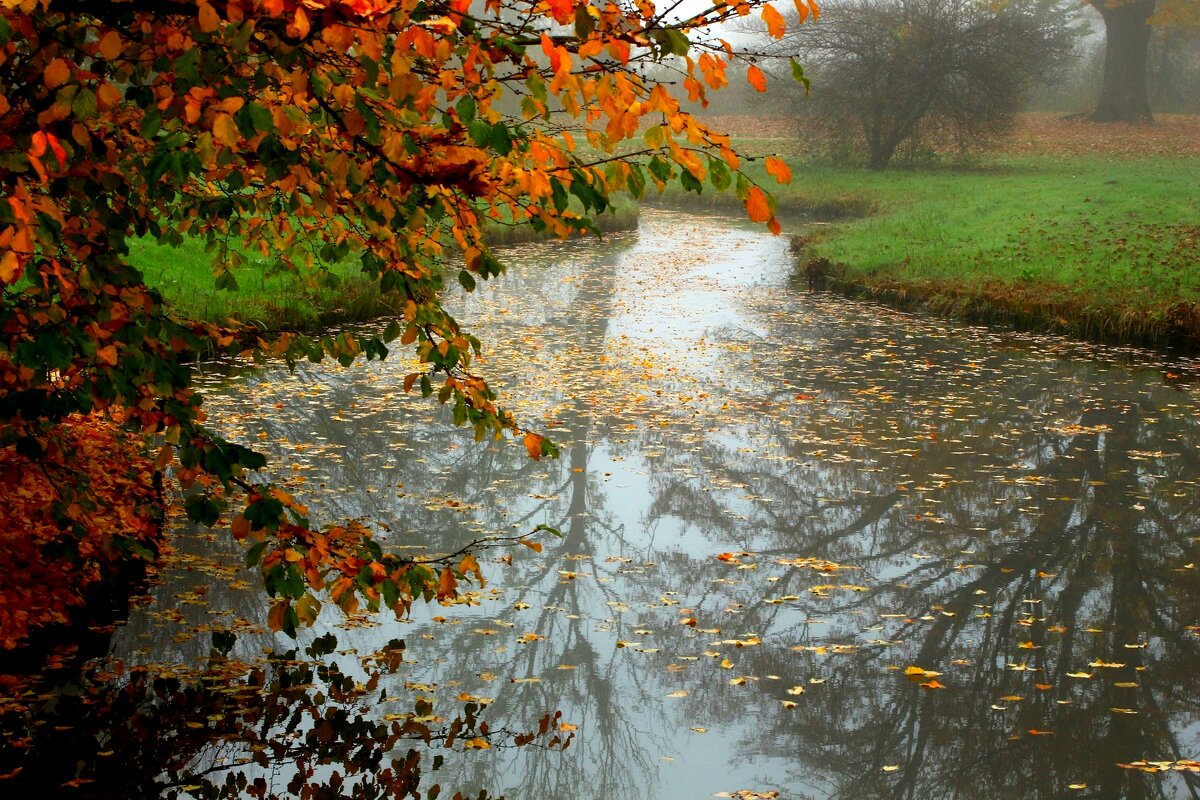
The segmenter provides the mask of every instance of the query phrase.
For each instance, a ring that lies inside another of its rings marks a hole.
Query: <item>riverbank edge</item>
[[[1093,306],[1075,300],[1050,298],[1035,288],[1020,291],[1006,285],[1004,292],[940,283],[912,284],[890,281],[873,281],[866,277],[844,274],[850,269],[844,264],[833,265],[823,259],[796,259],[797,278],[813,289],[826,290],[851,299],[875,302],[900,310],[932,315],[990,327],[1064,336],[1093,343],[1147,348],[1179,356],[1200,355],[1200,305],[1183,302],[1157,309]]]

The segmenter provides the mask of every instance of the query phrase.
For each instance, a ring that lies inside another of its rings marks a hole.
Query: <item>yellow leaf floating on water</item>
[[[805,690],[803,686],[796,685],[787,690],[787,693],[790,695],[797,696],[803,694]]]
[[[688,696],[689,693],[688,690],[678,690],[667,694],[666,696],[670,698],[680,698]]]
[[[882,767],[882,771],[887,772],[891,772],[898,771],[901,767],[898,765],[886,765]]]
[[[904,669],[905,676],[911,681],[916,682],[930,680],[943,674],[937,671],[927,670],[917,666],[910,666]]]

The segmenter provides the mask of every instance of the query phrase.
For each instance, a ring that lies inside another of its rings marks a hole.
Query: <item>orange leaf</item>
[[[765,5],[762,10],[762,19],[766,23],[769,35],[774,38],[779,39],[783,37],[786,31],[786,24],[782,15],[772,5]]]
[[[440,577],[438,590],[437,594],[440,599],[447,599],[456,596],[456,589],[457,583],[452,570],[448,568],[444,568]]]
[[[269,628],[273,631],[278,631],[282,630],[286,612],[291,602],[285,599],[277,601],[273,603],[269,612],[267,622]]]
[[[518,540],[519,543],[538,553],[542,552],[543,547],[541,543],[523,538]]]
[[[110,366],[116,366],[118,359],[118,353],[115,345],[110,345],[97,349],[96,356],[98,360]]]
[[[543,439],[540,435],[533,433],[527,433],[524,438],[524,444],[529,456],[535,460],[539,460],[542,452],[541,447]]]
[[[765,222],[769,221],[772,215],[766,194],[759,187],[752,187],[749,191],[746,201],[746,206],[749,217],[753,222]]]
[[[22,271],[20,260],[16,253],[11,250],[7,250],[0,258],[0,282],[7,284],[11,284],[18,278]]]
[[[48,89],[54,89],[66,82],[70,76],[71,70],[69,64],[63,59],[59,58],[55,58],[45,68],[43,76],[45,84]]]
[[[205,33],[209,33],[217,29],[220,24],[220,17],[210,3],[206,2],[201,2],[199,6],[198,20],[200,30]]]
[[[116,31],[110,31],[101,38],[99,45],[99,53],[105,59],[111,61],[118,57],[123,47],[123,43],[120,34]]]
[[[791,183],[791,174],[790,169],[786,163],[777,157],[771,156],[765,159],[765,167],[768,174],[775,178],[778,183],[783,184]]]
[[[766,92],[766,78],[763,72],[757,66],[751,65],[748,69],[746,74],[747,80],[758,92]]]

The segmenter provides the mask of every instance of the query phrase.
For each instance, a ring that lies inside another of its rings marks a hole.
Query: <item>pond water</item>
[[[497,749],[448,755],[441,784],[516,798],[796,798],[1197,797],[1200,744],[1199,429],[1195,365],[1048,339],[945,324],[793,286],[787,242],[729,217],[648,209],[637,233],[591,242],[536,244],[505,249],[510,274],[459,303],[457,310],[490,347],[483,368],[520,419],[560,443],[560,460],[532,462],[514,442],[475,443],[429,403],[403,395],[399,382],[412,365],[402,356],[355,369],[313,365],[204,380],[209,416],[220,430],[267,451],[320,521],[357,517],[388,525],[387,546],[439,553],[484,536],[526,533],[540,523],[561,529],[562,539],[538,535],[544,549],[487,550],[481,558],[488,581],[469,606],[419,606],[410,619],[344,618],[327,609],[301,643],[332,631],[347,662],[399,636],[407,643],[404,666],[381,687],[380,715],[422,696],[450,714],[465,696],[488,699],[486,718],[519,729],[558,708],[577,731],[568,749]],[[235,569],[242,555],[225,540],[179,526],[180,554],[147,605],[116,633],[113,654],[131,663],[202,662],[216,626],[252,632],[266,616],[257,576]],[[278,639],[240,635],[233,652],[248,659]]]

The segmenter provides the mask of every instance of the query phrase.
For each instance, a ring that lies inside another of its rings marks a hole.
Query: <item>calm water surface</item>
[[[638,233],[596,242],[541,244],[506,249],[511,274],[459,304],[491,349],[483,367],[522,421],[559,441],[562,459],[534,463],[512,442],[475,444],[444,415],[399,389],[412,364],[400,357],[349,371],[327,364],[208,380],[207,403],[217,428],[263,448],[321,521],[358,517],[387,525],[389,546],[444,551],[481,536],[527,532],[540,523],[562,529],[540,552],[486,551],[487,581],[472,605],[419,607],[409,621],[323,615],[310,636],[333,630],[348,661],[399,635],[406,640],[408,664],[383,691],[402,705],[421,695],[452,714],[462,693],[489,698],[488,719],[520,727],[557,708],[579,731],[565,753],[527,748],[450,756],[442,784],[527,798],[640,798],[670,800],[776,792],[783,798],[1195,797],[1200,781],[1174,762],[1200,757],[1200,585],[1198,579],[1200,435],[1194,367],[1045,339],[952,326],[803,291],[789,283],[787,243],[731,218],[648,210]],[[240,551],[179,526],[184,558],[156,590],[156,601],[117,633],[114,654],[134,662],[200,659],[213,625],[259,626],[266,611],[256,575],[236,572]],[[272,639],[243,635],[236,651],[249,658]]]

